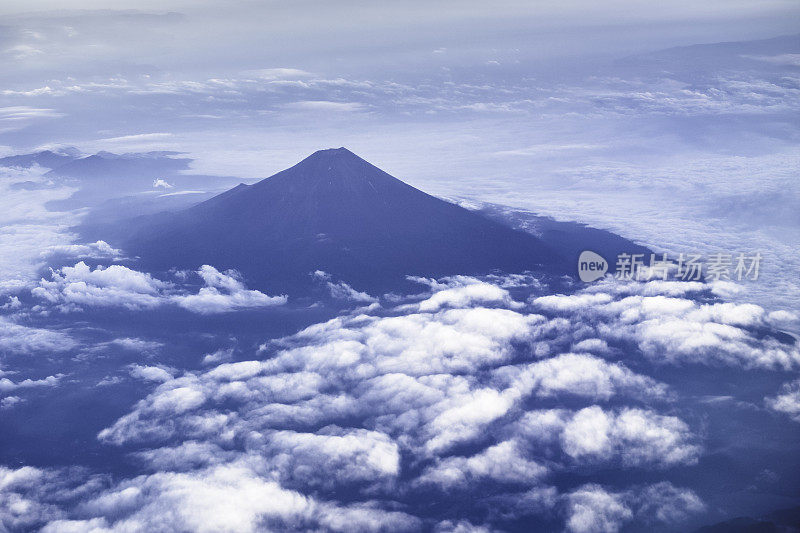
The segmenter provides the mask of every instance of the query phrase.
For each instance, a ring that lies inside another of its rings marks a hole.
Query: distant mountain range
[[[50,169],[57,168],[75,160],[79,158],[80,154],[75,150],[58,151],[44,150],[35,153],[16,155],[0,158],[0,167],[11,167],[30,168],[35,165]]]
[[[192,159],[183,157],[177,152],[161,151],[119,154],[103,151],[85,157],[73,148],[56,152],[47,150],[34,153],[0,158],[0,167],[13,167],[28,168],[37,165],[49,170],[43,175],[54,181],[77,186],[79,190],[70,199],[55,203],[52,207],[62,209],[91,206],[103,201],[124,196],[158,195],[187,191],[220,191],[237,183],[239,179],[232,177],[190,174],[190,166]]]

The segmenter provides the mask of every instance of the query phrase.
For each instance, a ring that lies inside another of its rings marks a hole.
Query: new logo
[[[592,282],[604,276],[608,269],[608,264],[605,258],[594,252],[586,250],[581,253],[578,260],[578,272],[580,280],[584,282]]]

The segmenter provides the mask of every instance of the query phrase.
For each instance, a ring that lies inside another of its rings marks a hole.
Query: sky
[[[472,207],[500,203],[524,218],[532,213],[607,229],[661,253],[763,254],[758,281],[628,283],[609,278],[589,286],[552,286],[537,277],[506,275],[420,279],[416,294],[370,295],[319,271],[320,301],[311,306],[252,286],[237,273],[202,264],[187,271],[145,272],[114,243],[81,241],[73,228],[118,207],[89,175],[61,182],[42,168],[0,168],[0,415],[7,430],[0,437],[0,527],[15,531],[246,531],[277,530],[510,531],[531,529],[577,532],[682,531],[717,521],[799,505],[796,444],[800,433],[800,319],[800,115],[800,6],[794,1],[431,2],[5,1],[0,12],[0,157],[48,149],[80,154],[170,151],[155,158],[180,159],[160,183],[119,187],[134,198],[170,198],[174,205],[285,169],[318,149],[343,146],[415,187]]]

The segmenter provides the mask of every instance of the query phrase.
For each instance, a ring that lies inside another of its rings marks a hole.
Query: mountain
[[[188,173],[192,159],[179,156],[178,152],[158,151],[154,152],[117,154],[103,151],[86,157],[75,158],[53,169],[45,174],[48,178],[76,185],[79,189],[70,199],[53,203],[52,208],[59,209],[70,209],[78,207],[91,206],[110,199],[133,195],[175,193],[183,191],[211,190],[218,191],[230,186],[238,181],[234,178],[217,176],[195,175]]]
[[[151,269],[196,268],[204,262],[223,269],[234,268],[242,272],[250,284],[268,290],[286,292],[303,292],[312,283],[311,272],[323,270],[361,290],[382,291],[401,286],[406,275],[429,276],[488,273],[494,270],[513,272],[532,270],[561,274],[567,270],[562,257],[538,238],[425,193],[389,175],[344,148],[318,151],[290,168],[252,185],[243,184],[186,210],[137,220],[138,231],[119,240],[127,252],[139,256],[143,265]]]
[[[35,164],[48,169],[55,169],[76,160],[78,156],[76,152],[71,150],[66,150],[57,152],[46,150],[28,154],[17,155],[0,158],[0,167],[11,167],[30,168]]]
[[[173,152],[157,152],[118,154],[102,151],[92,155],[74,160],[49,172],[49,176],[65,177],[83,180],[92,180],[101,182],[109,180],[117,181],[126,180],[151,180],[166,174],[174,174],[180,171],[188,169],[191,159],[175,157],[180,154]]]

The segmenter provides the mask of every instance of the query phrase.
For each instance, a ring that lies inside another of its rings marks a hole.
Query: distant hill
[[[50,169],[55,169],[71,162],[79,158],[77,152],[70,151],[62,152],[57,152],[46,150],[33,153],[17,155],[0,158],[0,167],[10,167],[29,168],[35,165]]]

